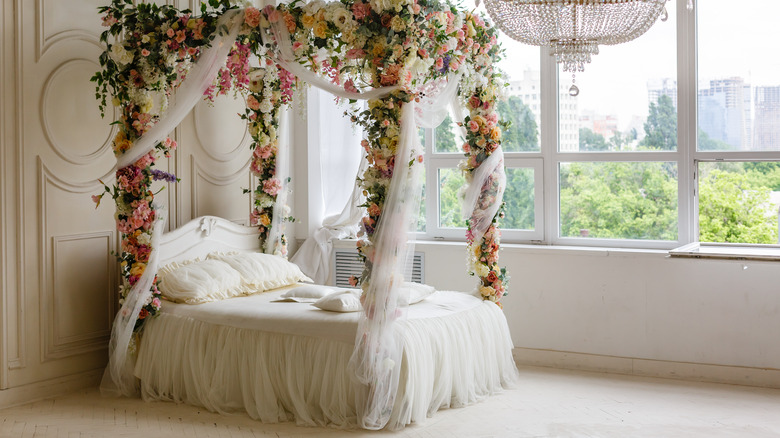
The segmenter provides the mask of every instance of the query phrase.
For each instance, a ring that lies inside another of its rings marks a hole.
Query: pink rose
[[[275,197],[282,188],[281,181],[276,178],[271,178],[263,182],[263,191],[268,194]]]
[[[257,27],[260,22],[260,12],[257,8],[251,7],[245,8],[245,22],[248,26],[253,27]]]
[[[251,109],[255,111],[259,110],[260,106],[260,104],[256,98],[252,95],[247,96],[247,106]]]
[[[467,124],[470,131],[475,133],[479,131],[480,128],[478,123],[476,121],[472,120],[470,120]]]

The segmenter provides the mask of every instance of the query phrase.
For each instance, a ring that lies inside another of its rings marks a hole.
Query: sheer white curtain
[[[367,165],[362,158],[364,154],[360,145],[363,131],[353,126],[349,118],[344,115],[344,107],[336,104],[331,93],[313,87],[307,94],[309,102],[307,122],[316,125],[309,130],[310,136],[308,143],[309,153],[318,159],[314,165],[317,171],[308,174],[309,220],[315,229],[311,235],[291,259],[308,276],[319,284],[325,284],[330,276],[333,240],[354,237],[358,230],[358,225],[363,213],[359,206],[363,201],[362,191],[355,179]]]

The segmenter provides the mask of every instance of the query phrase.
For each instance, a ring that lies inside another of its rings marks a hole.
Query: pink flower
[[[464,143],[462,147],[462,149],[464,152],[465,153],[469,153],[471,150],[470,144],[468,143]]]
[[[349,277],[349,284],[354,287],[357,286],[358,282],[357,278],[353,275]]]
[[[171,28],[169,28],[166,33],[166,34],[169,38],[173,38],[175,35],[175,31]]]
[[[268,194],[275,197],[282,188],[282,185],[280,180],[276,178],[271,178],[263,182],[263,191]]]
[[[359,91],[354,84],[353,80],[352,79],[348,79],[344,84],[344,89],[349,92],[355,93],[359,93]]]
[[[295,41],[292,46],[293,50],[296,51],[302,48],[304,44],[299,41]]]
[[[109,27],[118,22],[118,20],[111,15],[107,15],[103,17],[102,18],[102,26],[107,27]]]
[[[476,121],[472,120],[470,120],[467,124],[470,131],[475,133],[479,131],[480,128],[478,123]]]
[[[141,51],[142,56],[146,57],[150,55],[151,52],[147,49],[143,48]]]
[[[278,12],[277,9],[270,5],[269,5],[264,8],[264,12],[266,15],[269,22],[274,23],[278,21],[280,17]]]
[[[346,54],[347,59],[361,59],[365,57],[366,53],[365,51],[359,48],[354,48],[349,50],[348,50]]]
[[[103,194],[99,195],[92,195],[92,201],[96,203],[96,207],[94,208],[97,208],[100,204]]]
[[[471,108],[475,109],[480,107],[481,106],[481,102],[479,98],[476,96],[472,96],[469,100],[469,104]]]
[[[257,27],[260,22],[260,12],[257,8],[251,7],[245,8],[245,22],[248,26],[253,27]]]
[[[252,95],[249,95],[247,99],[247,106],[251,109],[255,111],[259,110],[260,106],[260,104],[256,98]]]
[[[361,20],[369,16],[371,12],[370,4],[357,1],[352,6],[352,11],[356,20]]]

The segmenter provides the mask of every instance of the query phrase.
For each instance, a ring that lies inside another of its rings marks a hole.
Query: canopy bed
[[[468,404],[513,382],[515,373],[507,324],[499,306],[508,278],[498,263],[500,217],[505,180],[496,102],[500,95],[500,73],[492,67],[501,52],[493,28],[478,15],[424,0],[318,1],[240,8],[228,0],[209,0],[197,15],[170,7],[116,0],[101,9],[106,30],[100,39],[108,45],[100,60],[102,68],[94,77],[104,111],[108,97],[120,111],[114,149],[117,156],[116,183],[94,198],[98,204],[105,194],[115,200],[117,225],[122,236],[120,310],[114,322],[103,388],[106,392],[188,402],[221,412],[242,409],[262,421],[296,420],[301,424],[400,428],[443,407]],[[333,316],[301,302],[270,302],[303,287],[256,279],[259,272],[297,271],[287,260],[284,224],[287,219],[286,106],[302,81],[351,101],[368,100],[367,109],[352,109],[352,118],[367,134],[362,143],[369,165],[360,178],[366,206],[358,248],[367,268],[355,282],[361,291],[332,291],[321,299],[351,300],[358,313]],[[150,185],[155,178],[175,181],[176,177],[153,168],[158,153],[169,154],[177,145],[167,136],[204,94],[208,98],[231,91],[247,96],[245,113],[254,152],[250,169],[260,182],[253,192],[252,231],[215,218],[201,218],[165,236]],[[420,287],[403,283],[402,271],[413,250],[413,231],[419,207],[421,156],[417,128],[438,126],[450,105],[463,126],[465,158],[461,166],[469,184],[463,202],[470,272],[479,279],[473,295],[441,291],[411,306],[408,297]],[[190,297],[195,304],[164,303],[165,298]],[[200,286],[203,275],[212,275],[205,291]],[[254,55],[261,61],[258,68],[249,64]],[[189,281],[179,296],[172,292]]]

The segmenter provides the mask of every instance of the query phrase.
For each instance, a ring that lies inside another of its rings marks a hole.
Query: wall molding
[[[57,140],[51,130],[47,108],[53,107],[47,104],[50,96],[50,91],[55,80],[60,73],[65,69],[75,64],[82,63],[93,65],[95,70],[99,70],[99,64],[90,59],[82,58],[72,58],[54,67],[44,81],[39,108],[42,125],[43,134],[54,152],[60,157],[71,164],[82,165],[93,161],[109,151],[117,128],[112,125],[108,125],[108,133],[106,138],[98,148],[93,151],[83,155],[69,152],[66,148],[62,147]],[[114,117],[116,120],[116,110],[112,107],[110,107]]]
[[[246,122],[240,119],[244,126],[244,132],[239,142],[233,149],[226,153],[218,152],[213,150],[214,145],[204,142],[202,132],[202,128],[198,128],[202,123],[202,119],[209,116],[203,114],[204,110],[203,105],[209,105],[202,101],[192,109],[193,116],[194,134],[195,138],[201,146],[204,153],[212,160],[225,163],[233,160],[240,151],[249,150],[248,144],[251,139]]]
[[[249,177],[248,182],[252,184],[252,174],[248,169],[252,159],[251,156],[241,167],[231,174],[223,175],[213,175],[208,172],[197,163],[194,155],[190,155],[191,191],[191,218],[199,217],[198,198],[199,178],[212,185],[221,187],[228,186],[238,181],[243,177]],[[250,211],[252,206],[252,197],[250,193],[249,199]],[[237,222],[242,219],[234,220],[228,219]],[[250,186],[249,189],[252,190],[255,188]]]
[[[82,29],[71,29],[64,31],[58,32],[48,37],[45,34],[46,27],[44,14],[45,4],[45,0],[36,0],[35,7],[36,39],[35,53],[36,55],[35,61],[38,62],[51,47],[61,41],[68,40],[78,40],[93,44],[103,50],[100,43],[99,36]]]
[[[21,405],[73,392],[79,390],[92,387],[99,385],[104,371],[102,368],[68,376],[37,382],[8,389],[0,391],[0,409]]]
[[[111,320],[109,316],[113,314],[113,300],[109,297],[108,306],[105,310],[107,318],[105,327],[101,330],[67,337],[60,336],[60,313],[56,311],[53,304],[60,293],[57,280],[60,276],[55,261],[58,255],[58,248],[61,243],[72,241],[96,239],[105,241],[105,252],[107,259],[111,252],[115,238],[114,230],[102,232],[75,234],[64,236],[52,236],[52,242],[49,260],[51,268],[51,274],[47,280],[47,287],[43,292],[42,297],[48,308],[44,322],[44,339],[43,362],[84,354],[94,351],[105,350],[110,340],[111,328]],[[107,260],[107,283],[105,287],[106,291],[112,291],[116,281],[116,272],[111,267],[111,263]]]
[[[517,365],[534,366],[626,375],[692,381],[772,388],[780,388],[780,369],[770,369],[723,365],[682,362],[624,357],[516,347],[513,350],[513,356]]]
[[[96,181],[78,184],[64,181],[49,171],[39,155],[37,161],[39,181],[38,194],[38,239],[39,245],[38,268],[38,279],[40,295],[40,345],[42,362],[78,355],[107,348],[110,331],[110,326],[105,330],[73,338],[59,338],[56,333],[58,319],[53,304],[56,291],[56,276],[54,258],[58,242],[80,239],[95,238],[105,238],[110,249],[112,249],[112,243],[116,241],[115,230],[90,233],[74,234],[66,236],[52,236],[49,245],[47,195],[48,186],[52,186],[65,192],[83,195],[99,191],[102,186]],[[106,293],[111,293],[111,285],[116,284],[116,273],[109,272],[109,283]],[[110,297],[107,311],[109,315],[113,315],[114,299]],[[105,257],[110,257],[108,250]]]
[[[24,120],[20,115],[24,114],[23,85],[23,40],[21,33],[23,18],[23,0],[15,0],[13,10],[14,35],[13,58],[11,65],[15,65],[13,81],[14,85],[13,100],[16,115],[14,123],[14,144],[9,147],[16,154],[12,161],[15,163],[12,175],[15,176],[16,184],[11,186],[16,188],[14,196],[15,214],[16,272],[16,329],[17,347],[15,352],[10,352],[6,350],[9,370],[24,368],[26,364],[26,325],[24,291],[26,287],[24,264],[26,254],[24,246],[24,194],[22,189],[24,180],[24,163],[23,144]]]

